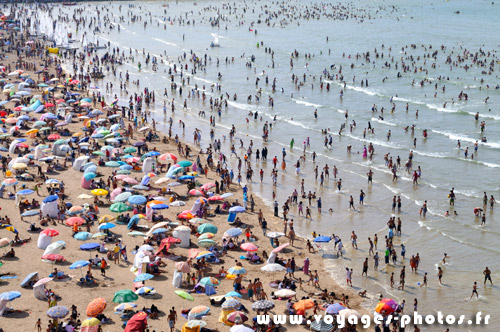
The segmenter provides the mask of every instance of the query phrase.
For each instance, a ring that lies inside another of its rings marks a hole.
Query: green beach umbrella
[[[177,164],[182,167],[188,167],[192,165],[192,162],[185,160],[181,161],[180,160]]]
[[[132,208],[129,206],[121,202],[117,203],[115,203],[110,206],[110,211],[114,212],[119,213],[131,210]]]
[[[123,303],[136,301],[138,299],[138,295],[137,295],[131,290],[122,290],[115,292],[113,300],[114,303]]]
[[[194,298],[188,293],[184,291],[180,290],[176,290],[175,293],[176,294],[181,297],[181,298],[186,299],[190,301],[194,301]]]
[[[105,166],[110,167],[117,167],[121,166],[121,164],[115,161],[109,161],[105,163]]]
[[[207,223],[200,225],[197,229],[197,233],[199,234],[208,233],[212,233],[216,234],[218,230],[219,229],[215,226],[209,223]]]
[[[134,147],[127,147],[124,149],[124,153],[133,153],[137,151],[138,150]]]

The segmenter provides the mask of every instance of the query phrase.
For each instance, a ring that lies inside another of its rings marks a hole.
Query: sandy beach
[[[191,291],[195,284],[192,280],[188,284],[186,272],[182,277],[182,287],[176,288],[172,283],[175,263],[189,261],[192,273],[197,259],[188,259],[192,249],[207,250],[197,244],[196,229],[200,224],[193,224],[194,231],[189,236],[190,245],[186,249],[172,243],[167,255],[161,254],[163,264],[154,278],[145,281],[145,286],[154,288],[156,294],[141,296],[134,302],[138,311],[155,305],[159,310],[158,319],[148,318],[147,324],[150,331],[169,331],[167,317],[172,307],[178,313],[174,331],[180,331],[187,320],[180,314],[196,306],[207,306],[211,312],[202,318],[209,330],[226,332],[230,327],[219,322],[220,306],[210,302],[211,297],[224,295],[234,289],[233,281],[220,275],[220,268],[227,270],[239,264],[247,271],[242,277],[242,298],[236,298],[248,311],[249,320],[246,325],[251,326],[256,313],[246,290],[250,281],[260,279],[268,299],[274,301],[275,307],[271,312],[278,314],[286,313],[287,299],[272,299],[286,272],[265,272],[260,269],[267,264],[263,253],[270,255],[273,248],[269,237],[264,236],[262,228],[259,224],[259,210],[267,223],[267,232],[283,232],[283,219],[275,216],[257,196],[247,193],[256,202],[252,212],[249,202],[246,211],[237,215],[242,224],[236,225],[228,223],[228,213],[214,214],[215,208],[225,202],[243,204],[243,189],[235,182],[220,192],[210,189],[198,196],[188,195],[187,182],[169,188],[174,179],[165,179],[165,173],[172,161],[164,162],[162,169],[155,169],[145,190],[136,190],[114,177],[118,167],[108,167],[104,164],[112,160],[123,161],[124,151],[108,158],[105,153],[93,154],[106,144],[102,138],[89,139],[89,150],[85,153],[74,141],[72,153],[41,161],[34,158],[20,168],[3,170],[1,181],[16,179],[15,175],[31,173],[33,181],[24,181],[19,177],[16,185],[5,185],[0,203],[0,218],[5,226],[8,222],[17,230],[20,243],[14,243],[2,249],[3,253],[14,249],[15,258],[1,258],[0,274],[16,279],[0,279],[0,292],[19,291],[21,296],[8,303],[14,310],[0,319],[0,326],[4,331],[29,330],[36,329],[37,320],[41,318],[41,327],[44,332],[51,318],[46,315],[51,301],[35,299],[32,287],[21,288],[19,284],[29,273],[38,272],[38,279],[46,278],[56,270],[64,275],[45,284],[57,296],[57,306],[67,306],[70,313],[58,322],[69,322],[72,305],[77,307],[76,321],[87,320],[86,308],[91,301],[99,297],[106,299],[107,305],[103,313],[109,322],[101,325],[102,331],[120,331],[124,322],[113,308],[119,304],[112,302],[116,291],[135,290],[133,281],[138,273],[133,266],[135,249],[145,244],[145,236],[129,236],[132,231],[147,233],[155,224],[144,215],[132,230],[112,219],[108,221],[116,226],[109,230],[110,239],[105,244],[106,249],[112,251],[119,239],[121,248],[126,247],[127,261],[121,257],[117,263],[98,250],[88,252],[79,249],[85,243],[103,243],[103,234],[83,242],[73,238],[74,229],[66,224],[67,219],[73,217],[89,217],[88,213],[68,215],[64,210],[68,203],[92,211],[96,218],[88,227],[84,224],[79,227],[78,232],[100,233],[98,219],[106,215],[115,218],[122,214],[145,213],[145,204],[134,206],[135,210],[118,213],[110,211],[110,194],[117,188],[133,190],[133,195],[143,196],[149,201],[154,197],[163,197],[169,209],[158,210],[153,214],[180,225],[192,225],[186,220],[179,220],[176,215],[190,208],[201,197],[230,193],[234,195],[209,205],[205,221],[217,227],[217,232],[211,239],[220,253],[225,232],[238,226],[244,232],[234,240],[234,249],[220,254],[217,263],[207,263],[206,267],[200,269],[200,277],[214,277],[220,282],[214,295],[191,293],[194,301],[186,300],[175,294],[176,290]],[[30,95],[4,104],[1,111],[4,131],[14,135],[2,135],[2,147],[8,150],[15,139],[25,139],[26,148],[16,147],[14,153],[0,152],[6,166],[12,159],[32,153],[37,144],[46,144],[42,158],[51,157],[56,140],[75,137],[77,142],[87,135],[92,136],[98,126],[109,129],[112,124],[108,121],[99,122],[116,114],[114,123],[118,123],[123,113],[119,107],[110,106],[111,100],[106,100],[101,104],[95,100],[84,108],[78,100],[93,95],[88,90],[78,89],[78,84],[67,84],[73,79],[56,68],[55,55],[49,54],[38,57],[24,57],[21,67],[17,63],[18,58],[15,52],[8,52],[5,42],[9,33],[3,32],[4,59],[0,63],[6,70],[1,84],[19,83],[30,78],[34,81]],[[291,279],[297,289],[293,301],[309,298],[318,302],[318,306],[343,302],[347,294],[349,308],[360,310],[361,298],[351,290],[340,288],[323,270],[321,245],[312,244],[315,252],[309,252],[305,239],[295,237],[294,242],[278,253],[279,259],[286,262],[294,257],[296,268]],[[185,153],[186,144],[167,138],[165,133],[154,131],[151,121],[139,127],[125,117],[124,126],[114,132],[123,138],[129,125],[135,128],[128,142],[115,144],[113,148],[131,147],[137,142],[143,142],[149,133],[159,136],[142,147],[142,152],[129,153],[136,158],[138,170],[133,170],[126,176],[140,183],[145,175],[141,169],[141,155],[155,150],[161,155],[171,153],[181,160],[196,162],[198,155],[204,168],[206,164],[206,153],[199,155],[199,147],[191,146],[190,156],[181,156],[179,145]],[[39,214],[21,219],[21,207],[16,202],[15,192],[29,189],[35,190],[34,194],[18,197],[18,201],[41,204],[44,199],[54,194],[59,195],[58,206],[62,207],[60,215],[42,226]],[[57,234],[50,241],[64,241],[65,245],[59,254],[64,257],[64,262],[44,262],[40,259],[45,251],[37,247],[39,232],[27,232],[31,224],[42,231],[55,230]],[[107,195],[95,196],[90,189],[82,188],[83,172],[72,167],[73,160],[86,154],[97,164],[95,182],[102,180],[102,188],[108,191]],[[104,277],[98,266],[70,269],[71,263],[93,259],[97,256],[108,260]],[[26,135],[41,116],[55,110],[60,116],[46,122],[49,129]],[[195,176],[197,187],[222,180],[213,166],[206,175]],[[262,259],[261,264],[240,258],[248,253],[239,247],[242,242],[259,247],[255,253]],[[150,243],[154,248],[150,259],[154,259],[160,240],[171,236],[177,224],[171,224]],[[319,288],[309,283],[310,277],[301,270],[308,257],[310,273],[319,275]],[[32,104],[37,100],[48,106],[40,113],[22,111],[23,107]],[[22,115],[30,117],[14,131],[10,129],[18,122],[6,121]],[[172,206],[169,199],[175,194],[181,196],[185,206]],[[95,283],[79,283],[80,277],[91,272]],[[15,234],[3,228],[0,237],[14,240]],[[90,119],[84,116],[104,107],[103,114]],[[56,126],[69,114],[73,114],[71,124]],[[289,233],[279,238],[280,245],[292,242]],[[33,55],[38,50],[46,52],[39,41],[32,46]],[[52,59],[45,72],[39,73],[47,59]],[[286,330],[303,330],[304,326],[286,326]],[[36,63],[37,71],[27,67],[25,63]],[[246,241],[246,229],[254,240]],[[4,93],[1,100],[9,100],[9,93]],[[94,197],[101,201],[94,210]],[[192,169],[192,165],[182,171],[187,175]],[[305,316],[313,315],[314,309],[308,309]],[[58,180],[55,184],[45,184],[50,179]],[[19,69],[23,70],[15,75],[8,74]],[[47,87],[55,87],[54,91],[46,92]],[[19,44],[19,37],[11,41]],[[76,102],[66,102],[75,97]],[[166,180],[159,184],[155,183],[161,179]],[[71,92],[80,93],[70,97]],[[44,178],[39,175],[40,167]]]

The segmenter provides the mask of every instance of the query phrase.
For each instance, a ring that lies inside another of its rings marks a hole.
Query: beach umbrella
[[[197,254],[196,259],[198,259],[214,256],[214,254],[212,252],[208,251],[203,251]]]
[[[196,258],[200,252],[201,251],[195,248],[193,248],[188,250],[188,258]]]
[[[108,222],[114,221],[115,217],[108,215],[104,215],[102,216],[98,219],[98,221],[99,223]]]
[[[72,206],[68,211],[69,211],[69,214],[78,214],[83,212],[83,207],[78,205],[74,205],[76,206]],[[85,223],[85,220],[84,221]]]
[[[239,324],[232,326],[229,330],[229,332],[254,332],[254,330],[246,326],[241,324]]]
[[[325,236],[318,236],[312,241],[320,243],[327,243],[331,241],[331,237]]]
[[[165,228],[159,228],[155,229],[152,233],[152,234],[157,235],[157,234],[166,233],[168,230]]]
[[[304,311],[312,308],[316,305],[315,304],[314,300],[310,299],[305,299],[297,302],[293,305],[294,309],[298,310],[302,310]]]
[[[146,190],[151,189],[147,186],[141,185],[136,185],[132,186],[133,189],[140,190]]]
[[[97,174],[93,172],[87,172],[89,173],[85,173],[83,177],[84,177],[86,181],[89,181],[93,179],[97,176]]]
[[[230,197],[234,195],[234,193],[225,193],[221,195],[221,197],[226,198]]]
[[[168,205],[164,204],[155,204],[150,207],[154,210],[159,210],[168,209],[169,207]]]
[[[23,189],[16,193],[16,195],[22,195],[24,196],[29,195],[34,193],[34,190],[30,189]]]
[[[227,293],[223,296],[225,297],[228,298],[226,297],[238,298],[242,298],[242,295],[239,293],[235,291],[231,291]]]
[[[177,270],[184,273],[189,273],[191,270],[190,266],[185,262],[178,262],[174,265]]]
[[[102,238],[107,236],[107,234],[106,233],[98,232],[100,233],[96,233],[92,235],[92,238]]]
[[[313,320],[310,325],[310,329],[314,331],[323,332],[333,331],[334,327],[332,324],[327,323],[323,320],[319,321],[315,320]]]
[[[64,256],[57,254],[46,254],[48,255],[44,255],[40,258],[43,260],[55,262],[60,262],[65,261],[65,260]]]
[[[176,290],[174,293],[178,295],[178,296],[182,298],[190,301],[194,301],[194,298],[188,293],[184,291],[180,290]]]
[[[252,252],[257,251],[258,251],[258,247],[252,243],[246,242],[248,243],[245,243],[241,244],[240,248],[246,251]]]
[[[53,278],[50,278],[46,277],[48,278],[43,278],[37,281],[33,286],[33,288],[35,288],[39,286],[44,285],[53,280]]]
[[[181,201],[175,201],[171,203],[170,202],[170,206],[177,207],[181,206],[185,206],[186,204],[185,202]]]
[[[137,275],[135,279],[134,278],[134,282],[140,282],[152,279],[153,277],[154,279],[154,275],[152,275],[147,273],[144,273]]]
[[[284,243],[286,244],[283,244],[277,247],[272,250],[273,253],[278,253],[284,249],[289,246],[289,243]]]
[[[286,268],[283,266],[279,264],[275,263],[270,263],[272,264],[268,264],[262,267],[261,268],[262,271],[269,272],[277,272],[286,271]]]
[[[131,210],[133,209],[129,206],[121,202],[117,203],[115,203],[110,206],[110,211],[117,213],[120,213]]]
[[[114,201],[115,203],[120,202],[126,202],[132,195],[132,193],[130,192],[123,192],[119,194],[114,198]]]
[[[208,233],[212,233],[216,234],[218,230],[219,229],[215,226],[209,223],[206,223],[199,226],[198,225],[197,232],[199,234]]]
[[[159,161],[162,162],[167,163],[171,161],[176,162],[178,157],[171,153],[166,153],[161,155],[158,158]]]
[[[216,202],[224,200],[225,199],[221,196],[212,196],[208,198],[208,201],[211,202]]]
[[[288,289],[282,289],[280,290],[279,290],[274,293],[277,297],[284,298],[288,298],[292,297],[296,295],[296,292],[292,290]]]
[[[147,202],[147,200],[144,196],[138,195],[133,195],[128,198],[128,201],[130,204],[137,205],[143,204]]]
[[[216,186],[214,183],[207,183],[203,185],[202,184],[201,189],[203,189],[205,191],[207,191]]]
[[[183,185],[179,182],[172,182],[168,184],[167,183],[167,187],[173,187]]]
[[[0,229],[4,229],[16,234],[18,234],[17,228],[16,230],[15,227],[9,224],[2,224],[4,223],[0,224]]]
[[[44,203],[48,203],[53,202],[59,199],[59,196],[57,195],[49,195],[51,196],[47,196],[43,201]]]
[[[128,147],[124,148],[124,153],[134,153],[138,150],[134,147]]]
[[[9,246],[12,242],[13,241],[7,238],[3,238],[1,239],[0,240],[0,248],[3,248]]]
[[[227,316],[227,320],[232,323],[241,324],[247,321],[248,320],[248,316],[243,312],[239,311],[234,311]]]
[[[109,229],[116,227],[116,225],[112,223],[108,222],[107,223],[103,223],[98,226],[99,231],[100,230],[104,230]]]
[[[125,311],[128,310],[132,310],[132,309],[137,307],[138,306],[134,303],[130,303],[126,302],[128,303],[122,303],[117,306],[115,306],[114,311],[119,312]]]
[[[198,241],[198,246],[203,247],[210,247],[216,245],[216,241],[209,239],[203,239]]]
[[[265,234],[267,235],[266,236],[270,238],[279,238],[283,236],[285,236],[285,234],[281,232],[269,232]]]
[[[88,232],[79,232],[74,235],[74,237],[75,239],[81,241],[86,241],[92,238],[92,234]]]
[[[102,313],[106,307],[107,304],[105,299],[101,297],[98,297],[91,301],[88,305],[86,311],[87,316],[90,317],[95,317]]]
[[[152,287],[143,286],[135,291],[135,294],[140,295],[150,295],[155,294],[154,288]]]
[[[85,222],[85,220],[83,218],[79,217],[71,217],[65,220],[65,224],[69,226],[74,226],[76,223],[79,226],[83,225]]]
[[[201,234],[198,238],[198,240],[210,239],[214,237],[216,235],[213,233],[205,233]]]
[[[108,167],[120,167],[121,165],[121,164],[115,161],[109,161],[105,163],[105,166]]]
[[[238,309],[241,305],[241,302],[238,300],[234,298],[226,298],[226,300],[222,303],[221,308],[225,310],[234,310]]]
[[[192,165],[193,163],[189,161],[185,160],[177,162],[177,166],[178,165],[181,167],[188,167]]]
[[[7,178],[9,179],[5,179],[2,183],[3,185],[8,186],[13,185],[17,185],[19,182],[14,178]]]
[[[104,196],[108,195],[108,191],[104,189],[95,189],[91,191],[92,194],[96,196]]]
[[[385,315],[389,315],[396,311],[398,307],[398,305],[396,301],[392,299],[385,298],[380,301],[375,308],[375,312]]]
[[[335,315],[339,313],[342,310],[346,309],[344,306],[339,303],[335,303],[330,305],[325,309],[325,313],[331,315]]]
[[[156,250],[150,245],[144,244],[146,245],[143,245],[137,250],[138,252],[143,251],[149,251],[153,252]]]
[[[194,307],[189,311],[188,315],[188,319],[191,320],[193,318],[200,318],[206,315],[210,312],[210,308],[204,305],[199,305]]]
[[[119,303],[132,302],[137,300],[138,298],[137,294],[136,294],[132,291],[127,289],[125,290],[121,290],[114,293],[113,303]]]
[[[63,318],[69,314],[69,311],[67,307],[65,306],[56,306],[51,308],[47,311],[47,315],[52,318],[58,318],[56,319]]]
[[[231,213],[240,213],[245,212],[245,208],[241,206],[235,206],[229,209],[230,214]]]
[[[274,308],[275,306],[274,302],[273,302],[269,300],[258,300],[260,301],[253,302],[252,305],[252,309],[255,311],[266,311]]]
[[[241,228],[230,228],[232,229],[228,229],[224,234],[225,237],[236,237],[241,235],[243,231]]]
[[[88,318],[82,322],[80,332],[97,332],[98,328],[99,323],[100,325],[100,320],[94,317],[90,317],[92,318]]]
[[[348,317],[353,316],[357,317],[359,319],[361,318],[361,314],[357,311],[352,309],[343,309],[339,311],[338,315],[342,317],[347,321]]]
[[[58,231],[54,229],[53,229],[48,228],[44,230],[40,233],[45,235],[47,236],[52,237],[59,235],[59,231]]]
[[[80,246],[80,250],[86,251],[90,251],[95,250],[100,247],[100,245],[99,243],[91,242],[92,243],[87,243],[83,244]]]
[[[79,260],[70,265],[70,269],[81,269],[81,268],[89,265],[90,263],[88,261],[84,260]]]
[[[243,275],[247,273],[247,270],[242,267],[238,266],[237,266],[230,268],[228,271],[229,274],[236,275]]]
[[[0,294],[0,301],[3,300],[7,301],[11,301],[20,297],[21,297],[21,293],[17,291],[9,291]]]
[[[189,195],[196,196],[200,196],[204,195],[204,192],[201,191],[197,189],[193,189],[189,191]],[[181,179],[182,177],[178,179],[182,180],[184,179]]]
[[[89,199],[94,197],[91,195],[85,194],[81,194],[77,197],[80,199]],[[92,174],[96,174],[94,173],[89,173]],[[85,178],[85,175],[84,176]]]
[[[122,181],[132,185],[140,183],[138,181],[132,178],[128,177],[127,177],[123,179],[122,180]]]
[[[213,277],[205,277],[201,279],[198,284],[199,284],[205,287],[208,286],[216,286],[220,284],[220,281],[217,279]]]

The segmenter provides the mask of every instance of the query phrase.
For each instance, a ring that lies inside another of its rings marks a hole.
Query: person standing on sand
[[[290,230],[288,236],[290,240],[290,245],[293,246],[294,246],[295,234],[293,227],[292,225],[290,228]]]
[[[172,308],[169,313],[168,318],[167,318],[170,329],[170,332],[174,332],[175,326],[176,321],[177,317],[174,306]]]

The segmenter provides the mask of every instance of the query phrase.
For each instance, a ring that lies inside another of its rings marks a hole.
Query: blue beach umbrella
[[[89,251],[95,250],[100,247],[100,244],[98,243],[93,242],[91,243],[87,243],[83,244],[80,246],[80,250]]]
[[[19,195],[29,195],[34,193],[34,191],[30,189],[23,189],[25,190],[21,190],[15,194]]]
[[[110,229],[115,227],[116,225],[112,223],[106,222],[108,223],[103,223],[98,226],[98,229],[101,230]]]
[[[153,206],[152,204],[152,208],[153,210],[157,210],[168,209],[169,207],[169,206],[165,204],[154,204]]]
[[[78,233],[74,235],[74,238],[80,241],[86,241],[92,238],[92,234],[88,232],[78,232]]]
[[[9,292],[5,292],[1,294],[0,295],[0,300],[4,300],[11,301],[17,298],[21,297],[21,293],[17,291],[7,291]]]
[[[88,261],[84,260],[79,260],[70,265],[69,269],[79,269],[83,267],[88,266],[90,263]]]
[[[139,195],[134,195],[130,197],[129,196],[128,201],[129,203],[134,205],[138,205],[146,203],[147,199],[143,196]]]
[[[331,238],[327,236],[318,236],[312,241],[320,243],[327,243],[331,241]]]
[[[48,203],[56,201],[56,200],[60,198],[59,197],[58,195],[49,195],[51,196],[47,196],[43,201],[44,203]]]
[[[41,210],[29,210],[21,214],[22,217],[28,217],[32,216],[39,215],[40,211]]]
[[[153,277],[154,279],[154,275],[152,275],[147,273],[144,273],[137,275],[135,279],[134,278],[134,282],[140,282],[152,279]]]

